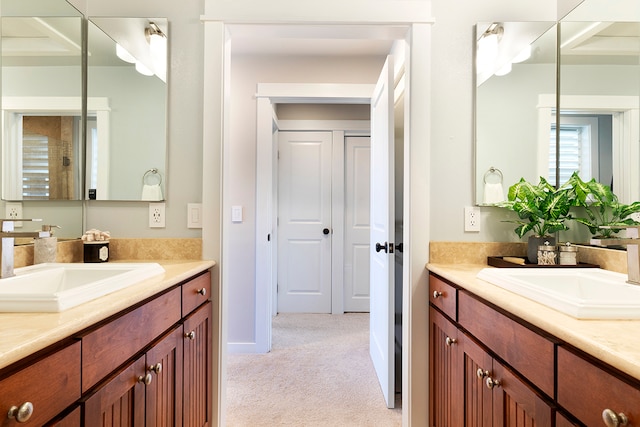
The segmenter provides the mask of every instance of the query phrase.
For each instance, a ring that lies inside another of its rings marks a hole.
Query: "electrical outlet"
[[[6,212],[5,213],[5,218],[14,220],[23,218],[22,203],[20,202],[7,202],[5,205]],[[14,228],[18,228],[23,226],[23,221],[16,221],[14,224]]]
[[[482,229],[480,227],[481,217],[480,207],[470,206],[466,206],[464,209],[465,217],[464,230],[470,232],[478,232]]]
[[[165,228],[165,203],[149,203],[149,228]]]

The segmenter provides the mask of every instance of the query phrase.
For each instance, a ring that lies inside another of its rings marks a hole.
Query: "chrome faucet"
[[[626,226],[626,238],[591,239],[591,244],[602,246],[608,246],[627,245],[627,270],[628,278],[627,283],[638,285],[640,285],[640,252],[639,248],[640,242],[640,226]],[[601,226],[600,228],[618,228],[616,227]]]
[[[50,231],[20,232],[14,232],[14,221],[42,221],[42,219],[0,219],[1,230],[0,233],[1,242],[0,259],[0,279],[14,276],[14,245],[16,237],[26,237],[41,238],[50,236]]]

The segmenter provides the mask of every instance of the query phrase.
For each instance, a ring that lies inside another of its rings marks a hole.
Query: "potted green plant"
[[[521,238],[530,232],[534,233],[529,237],[527,252],[529,261],[537,264],[537,251],[539,246],[547,242],[551,245],[555,245],[555,232],[568,229],[566,221],[572,218],[570,210],[574,204],[572,191],[570,187],[557,189],[541,176],[540,181],[536,186],[522,178],[515,184],[509,187],[507,201],[497,204],[517,213],[518,219],[504,221],[516,223],[515,233]]]
[[[585,183],[575,171],[565,185],[574,193],[574,205],[583,207],[586,216],[572,218],[577,222],[586,226],[594,238],[610,238],[629,225],[640,225],[640,223],[629,216],[640,211],[640,202],[636,201],[628,205],[619,202],[617,197],[608,186],[598,182],[594,178]],[[600,228],[604,226],[612,228]]]

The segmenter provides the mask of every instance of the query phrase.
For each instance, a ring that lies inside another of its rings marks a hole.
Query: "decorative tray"
[[[576,265],[542,265],[530,263],[525,257],[510,257],[488,256],[488,265],[501,268],[572,268],[599,268],[599,265],[584,263],[580,263],[580,262]],[[520,259],[525,262],[522,264],[515,262],[509,261],[508,258],[516,259]]]

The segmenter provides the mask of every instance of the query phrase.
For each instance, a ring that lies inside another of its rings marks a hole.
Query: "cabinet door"
[[[94,427],[130,427],[143,427],[145,423],[145,385],[144,381],[146,373],[145,355],[143,355],[110,380],[87,399],[84,404],[84,425]]]
[[[212,305],[209,301],[184,320],[184,386],[183,427],[208,426],[212,425],[212,344]]]
[[[466,335],[461,334],[462,379],[464,398],[464,426],[475,427],[491,426],[493,421],[492,413],[493,409],[493,395],[492,390],[485,386],[485,379],[494,375],[493,368],[493,359],[489,354]]]
[[[513,373],[498,362],[494,360],[493,369],[495,374],[491,377],[495,386],[493,387],[494,415],[494,426],[515,427],[551,426],[552,414],[552,408],[544,401],[530,388],[518,378]],[[485,383],[490,384],[488,378]]]
[[[170,425],[177,426],[181,424],[182,416],[183,356],[183,329],[181,324],[163,338],[146,353],[147,372],[151,374],[152,381],[146,386],[146,426],[154,426]]]
[[[432,427],[442,427],[462,425],[462,395],[459,378],[460,364],[460,350],[458,340],[458,331],[455,325],[449,321],[439,312],[431,307],[429,312],[430,318],[430,357],[429,361],[430,371],[430,423]]]
[[[49,424],[47,424],[47,427],[81,427],[81,412],[80,407],[76,407],[72,412],[65,416],[61,418],[57,419]]]

